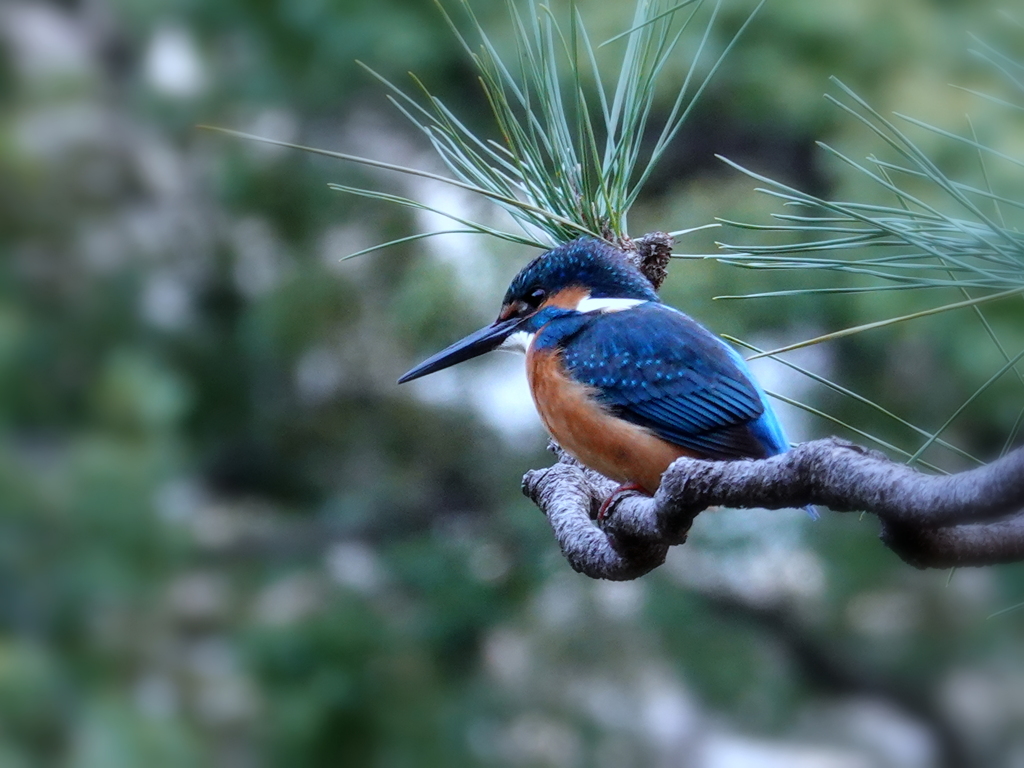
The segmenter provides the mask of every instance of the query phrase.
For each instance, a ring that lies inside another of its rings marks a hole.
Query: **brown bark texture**
[[[814,505],[838,512],[867,512],[881,520],[881,541],[904,561],[921,569],[995,565],[1024,559],[1024,447],[988,465],[954,475],[929,475],[857,445],[834,437],[802,443],[786,453],[763,460],[715,461],[680,458],[669,467],[655,496],[625,494],[601,523],[596,522],[596,511],[616,484],[581,465],[559,450],[559,460],[553,467],[527,472],[522,489],[546,514],[564,555],[575,570],[595,578],[625,581],[645,574],[662,563],[670,546],[683,543],[696,515],[715,506],[776,509]]]

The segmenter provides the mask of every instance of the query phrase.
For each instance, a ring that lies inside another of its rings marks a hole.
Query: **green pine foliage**
[[[464,26],[438,4],[454,37],[470,61],[493,119],[493,137],[482,133],[459,116],[416,75],[411,75],[416,90],[411,94],[364,64],[364,68],[388,89],[390,102],[423,133],[452,176],[447,177],[392,163],[307,147],[297,148],[365,165],[441,181],[491,200],[521,226],[515,232],[434,208],[423,201],[372,189],[332,183],[332,189],[417,210],[427,210],[450,220],[459,228],[411,235],[353,253],[349,257],[442,234],[479,234],[538,248],[548,248],[584,235],[621,243],[628,235],[628,214],[709,82],[758,10],[754,10],[724,48],[713,53],[706,50],[721,9],[720,0],[705,10],[706,0],[645,0],[637,1],[630,28],[600,43],[593,41],[578,5],[570,3],[562,21],[552,8],[533,1],[505,0],[512,53],[501,51],[466,0],[460,0]],[[682,81],[660,125],[652,125],[652,110],[659,101],[658,86],[665,69],[679,65],[679,42],[695,25],[699,32]],[[598,59],[614,52],[621,57],[615,82],[605,84]],[[259,142],[267,139],[227,131]]]
[[[1015,379],[1021,386],[1013,390],[1018,397],[1024,384],[1024,348],[1018,335],[990,319],[985,312],[996,302],[1019,304],[1024,291],[1024,196],[1015,180],[1024,166],[1024,159],[980,139],[968,114],[966,134],[959,134],[906,114],[885,117],[837,79],[841,99],[828,94],[827,99],[872,134],[879,149],[861,162],[820,141],[818,146],[866,181],[876,194],[863,200],[834,200],[810,194],[722,159],[763,185],[759,190],[783,203],[788,212],[772,214],[777,223],[763,225],[726,221],[722,223],[767,235],[789,234],[794,240],[722,246],[728,254],[716,258],[723,262],[755,270],[816,271],[835,274],[824,287],[783,289],[745,296],[755,298],[912,291],[926,295],[926,308],[837,330],[769,351],[759,351],[757,356],[778,357],[786,352],[953,311],[968,311],[976,316],[979,341],[993,346],[1000,357],[995,368],[935,429],[925,430],[832,382],[815,376],[816,381],[843,395],[860,400],[910,431],[920,442],[907,451],[841,421],[837,423],[916,462],[935,444],[972,461],[979,461],[941,437],[1003,378]],[[996,105],[1010,122],[1024,110],[1024,62],[975,37],[971,53],[996,75],[1004,95],[962,88],[978,100]],[[945,172],[933,157],[944,149],[947,156],[974,155],[979,183],[964,182]],[[1000,455],[1016,444],[1024,421],[1024,407],[1008,427]],[[907,131],[916,130],[939,138],[946,146],[925,150]],[[1004,12],[1004,19],[1020,31],[1021,24]]]

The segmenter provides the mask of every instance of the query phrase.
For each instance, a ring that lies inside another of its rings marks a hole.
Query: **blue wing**
[[[596,389],[600,400],[619,417],[648,428],[665,440],[712,459],[760,458],[784,452],[789,447],[777,420],[737,353],[686,315],[660,303],[648,302],[626,310],[584,316],[587,321],[578,323],[570,337],[560,339],[565,367],[573,378]]]

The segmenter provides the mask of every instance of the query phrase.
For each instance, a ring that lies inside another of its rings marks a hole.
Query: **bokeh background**
[[[0,766],[375,766],[503,766],[755,768],[1024,767],[1024,609],[986,618],[1024,599],[1021,567],[919,573],[881,547],[874,520],[828,514],[814,524],[800,512],[723,511],[700,516],[691,539],[657,572],[631,584],[592,583],[562,562],[542,516],[519,493],[522,472],[551,462],[516,359],[500,355],[399,389],[394,379],[417,360],[492,318],[507,281],[534,253],[477,238],[441,238],[341,262],[344,255],[381,241],[440,226],[438,221],[327,190],[329,180],[375,186],[484,216],[482,204],[438,186],[196,130],[200,122],[436,170],[436,161],[354,59],[398,80],[412,69],[471,122],[486,129],[485,106],[468,64],[429,0],[5,0],[0,7]],[[774,204],[712,156],[716,152],[821,195],[876,194],[814,147],[819,138],[859,157],[874,148],[870,135],[821,98],[835,74],[884,112],[899,110],[962,132],[967,110],[988,139],[1020,150],[1021,119],[947,85],[983,83],[968,35],[1005,36],[998,3],[969,0],[770,1],[711,87],[630,221],[634,232],[695,226],[717,217],[762,221]],[[793,359],[862,392],[927,428],[935,428],[987,377],[994,352],[973,315],[951,315],[806,351]],[[714,302],[712,296],[814,285],[820,277],[747,271],[708,260],[675,263],[664,296],[714,328],[768,347],[912,309],[915,298],[899,293]],[[987,459],[998,453],[1021,406],[1019,385],[980,399],[947,435]],[[757,373],[773,388],[913,448],[907,434],[784,369],[761,364]],[[629,9],[614,3],[580,0],[596,40],[620,32]],[[919,136],[949,173],[976,174],[976,158]],[[783,408],[793,439],[834,433],[832,424]],[[721,50],[751,7],[728,2],[711,48]],[[715,240],[752,236],[718,231],[682,240],[681,252],[709,253]],[[501,29],[502,4],[478,2],[480,15]]]

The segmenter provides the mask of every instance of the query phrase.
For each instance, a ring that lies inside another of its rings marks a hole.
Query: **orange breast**
[[[696,454],[660,439],[649,430],[613,416],[595,401],[592,389],[570,378],[563,368],[558,352],[551,350],[534,351],[531,347],[527,355],[527,375],[533,398],[539,414],[548,431],[561,446],[583,464],[620,483],[638,483],[652,496],[660,484],[662,472],[677,458]]]

